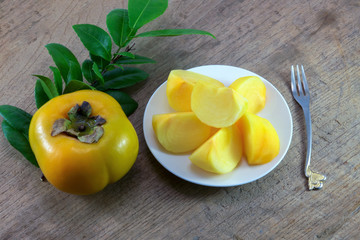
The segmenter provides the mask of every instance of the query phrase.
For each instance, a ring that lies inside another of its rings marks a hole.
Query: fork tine
[[[297,94],[296,85],[295,78],[294,67],[292,64],[291,69],[291,89],[293,94]]]
[[[300,76],[300,72],[298,64],[296,67],[297,69],[297,79],[298,93],[299,95],[303,95],[304,93],[302,84]]]
[[[309,95],[309,89],[305,74],[305,72],[303,66],[304,65],[301,65],[302,75],[303,83],[305,94],[305,95]]]

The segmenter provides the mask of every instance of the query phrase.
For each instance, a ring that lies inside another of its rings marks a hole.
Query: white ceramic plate
[[[209,76],[223,82],[225,86],[229,86],[233,81],[240,77],[247,76],[257,76],[261,78],[266,86],[267,94],[267,99],[265,107],[258,115],[267,119],[272,123],[278,134],[280,139],[280,152],[277,157],[267,164],[256,166],[249,166],[244,158],[234,171],[227,174],[218,175],[207,172],[193,165],[188,158],[189,154],[172,154],[168,152],[159,144],[152,128],[152,115],[157,114],[175,112],[168,104],[166,93],[166,81],[154,92],[147,105],[145,110],[143,124],[145,140],[150,150],[159,163],[169,171],[179,177],[190,182],[205,186],[222,187],[227,187],[245,184],[256,180],[264,176],[274,169],[281,161],[284,157],[289,147],[291,141],[293,128],[291,114],[288,106],[285,100],[276,88],[266,80],[260,76],[247,70],[236,67],[221,65],[208,65],[193,68],[188,70]]]

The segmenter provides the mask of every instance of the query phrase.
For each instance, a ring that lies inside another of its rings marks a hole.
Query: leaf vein
[[[143,10],[142,10],[134,24],[133,28],[136,28],[134,27],[138,24],[137,23],[144,13],[146,9],[150,3],[150,0],[148,0],[146,5],[144,6]]]

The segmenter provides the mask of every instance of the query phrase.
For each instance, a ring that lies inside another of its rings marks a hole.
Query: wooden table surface
[[[139,107],[130,118],[139,136],[140,148],[136,163],[124,178],[95,195],[85,196],[70,195],[57,190],[49,184],[40,181],[41,171],[30,164],[0,135],[0,205],[0,239],[359,239],[360,209],[360,148],[359,143],[360,123],[360,0],[318,1],[257,0],[253,1],[220,0],[205,0],[189,1],[171,0],[165,14],[155,21],[145,26],[142,31],[170,28],[195,28],[209,31],[215,35],[216,39],[205,36],[184,36],[172,38],[149,38],[137,39],[135,53],[155,59],[157,64],[139,66],[150,74],[146,82],[133,87],[130,93],[139,103]],[[288,153],[280,164],[270,173],[257,181],[236,187],[216,188],[192,184],[175,176],[159,164],[150,152],[144,139],[142,120],[147,102],[159,85],[164,82],[172,69],[183,69],[210,64],[223,64],[244,68],[263,76],[281,92],[289,106],[293,119],[293,137]],[[36,79],[31,74],[51,75],[48,65],[54,64],[44,45],[55,42],[68,46],[82,62],[88,55],[71,26],[80,23],[91,23],[105,28],[105,17],[113,8],[127,8],[127,1],[63,0],[1,0],[0,5],[0,104],[11,104],[33,114],[36,110],[33,92]],[[312,163],[314,169],[327,175],[327,179],[322,190],[308,192],[303,171],[306,147],[304,118],[301,109],[293,99],[290,90],[290,68],[291,64],[304,64],[311,91],[311,107],[313,130],[313,142]]]

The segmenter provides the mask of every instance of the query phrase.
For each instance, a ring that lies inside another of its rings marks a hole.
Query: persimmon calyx
[[[86,101],[84,101],[81,106],[77,104],[73,107],[72,107],[68,113],[68,119],[64,118],[58,119],[54,122],[51,134],[51,136],[56,136],[63,133],[76,138],[80,141],[84,143],[96,143],[103,136],[104,132],[102,125],[106,123],[106,120],[100,116],[91,116],[92,110],[91,105]]]

